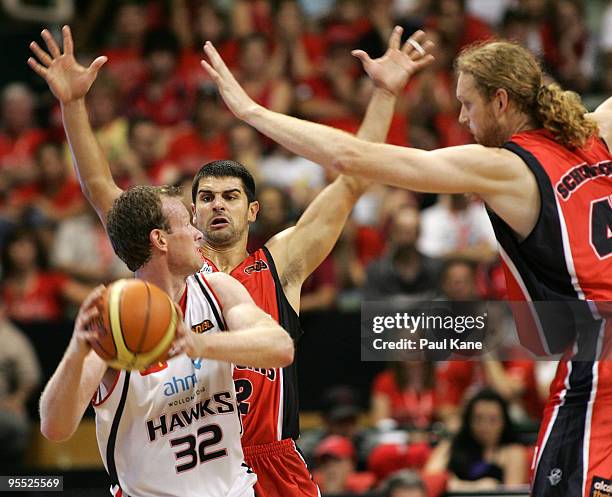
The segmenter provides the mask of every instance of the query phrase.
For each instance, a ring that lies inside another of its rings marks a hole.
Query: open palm
[[[72,36],[68,25],[62,28],[64,53],[62,54],[56,42],[47,30],[43,30],[42,35],[49,52],[44,51],[35,41],[30,44],[31,49],[38,59],[38,61],[32,57],[28,58],[28,63],[35,72],[45,79],[55,97],[64,104],[84,97],[95,80],[99,70],[106,61],[107,57],[97,57],[88,68],[79,64],[74,57]]]
[[[408,40],[401,46],[402,27],[396,26],[389,39],[388,48],[382,57],[372,60],[365,51],[355,50],[351,53],[361,60],[365,70],[376,86],[386,89],[396,95],[403,89],[412,75],[433,62],[434,58],[429,52],[434,45],[430,40],[425,40],[426,34],[422,31],[417,31],[410,38],[414,44]],[[425,54],[421,54],[414,46],[421,46]]]

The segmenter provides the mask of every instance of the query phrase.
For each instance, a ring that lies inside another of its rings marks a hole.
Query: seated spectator
[[[382,443],[373,448],[369,456],[367,464],[368,470],[375,474],[378,482],[382,481],[390,475],[408,468],[420,470],[424,467],[431,453],[431,449],[428,443],[424,441],[418,441],[413,443]]]
[[[263,158],[263,147],[262,136],[256,132],[254,128],[242,122],[237,122],[230,127],[228,132],[230,151],[230,158],[244,165],[254,177],[256,183],[260,183],[261,174],[260,169]]]
[[[41,380],[41,373],[39,361],[34,350],[27,337],[7,319],[4,304],[0,303],[0,466],[6,471],[14,471],[19,469],[23,455],[28,443],[30,429],[26,406],[27,401]]]
[[[443,38],[448,41],[450,50],[453,57],[459,53],[463,48],[475,42],[482,41],[493,38],[494,34],[490,27],[479,18],[466,12],[465,0],[433,0],[431,6],[433,16],[428,20],[426,24],[428,28],[433,28],[439,31]]]
[[[104,228],[92,207],[88,206],[86,212],[76,217],[65,220],[59,224],[51,253],[51,260],[54,267],[69,276],[83,283],[94,286],[101,283],[108,283],[120,278],[130,278],[132,274],[124,263],[115,254]]]
[[[302,286],[300,298],[300,310],[302,314],[308,312],[329,310],[335,307],[336,298],[339,291],[334,258],[329,254],[322,262],[304,282]]]
[[[380,485],[380,497],[428,497],[425,485],[417,473],[411,470],[402,470],[392,474]]]
[[[448,491],[463,491],[492,490],[501,485],[513,485],[527,483],[527,463],[525,455],[525,448],[517,443],[517,437],[510,420],[507,403],[501,396],[490,390],[483,390],[470,399],[465,408],[459,431],[451,441],[443,441],[435,449],[425,468],[425,473],[439,473],[445,471],[450,472]]]
[[[387,369],[376,376],[373,383],[371,397],[371,421],[375,424],[385,423],[391,419],[398,426],[411,429],[427,430],[434,421],[435,414],[434,363],[421,361],[392,362]]]
[[[315,450],[315,454],[317,462],[313,477],[323,494],[354,493],[358,494],[366,491],[374,485],[375,479],[373,474],[365,472],[357,472],[355,462],[355,450],[349,438],[336,435],[330,435],[322,440]]]
[[[35,182],[16,190],[12,196],[11,203],[16,206],[22,213],[26,214],[28,219],[35,224],[56,223],[84,212],[85,208],[85,202],[78,183],[74,179],[64,159],[60,145],[46,141],[39,147],[36,153],[37,170]]]
[[[249,254],[262,247],[271,238],[291,225],[293,210],[292,204],[288,195],[280,188],[267,184],[262,184],[258,189],[258,194],[259,210],[256,221],[251,226],[249,235],[248,248]]]
[[[6,86],[2,92],[0,115],[0,173],[8,180],[10,185],[27,183],[35,177],[35,153],[39,146],[46,139],[46,133],[35,126],[34,105],[34,96],[26,85],[19,83],[13,83]]]
[[[147,70],[141,81],[128,97],[129,108],[133,116],[145,116],[161,126],[173,126],[182,122],[187,119],[193,104],[193,96],[186,83],[182,79],[178,70],[179,45],[176,37],[172,32],[164,30],[147,32],[144,44],[143,54],[145,59]]]
[[[269,63],[271,48],[268,38],[260,33],[256,33],[243,38],[240,43],[240,56],[237,77],[245,91],[259,104],[273,111],[285,114],[289,112],[292,102],[292,92],[289,83],[283,76],[275,75],[273,66]]]
[[[148,26],[146,7],[140,2],[136,0],[128,0],[118,5],[112,28],[109,32],[111,36],[109,44],[102,52],[109,58],[105,68],[119,84],[119,88],[122,96],[126,95],[135,88],[146,72],[146,67],[142,55],[145,36]]]
[[[181,173],[194,175],[202,165],[212,161],[226,159],[230,154],[227,132],[227,126],[229,122],[229,117],[222,104],[214,87],[209,85],[200,87],[194,109],[193,122],[185,125],[170,142],[166,159],[177,166]]]
[[[416,244],[420,230],[419,212],[415,207],[404,206],[392,215],[391,226],[389,232],[389,247],[387,253],[381,258],[375,260],[367,267],[367,278],[364,290],[365,298],[372,299],[396,296],[409,296],[416,299],[420,296],[431,294],[435,291],[441,262],[423,255],[418,249]]]
[[[134,118],[129,122],[128,135],[129,151],[120,158],[118,167],[123,173],[119,176],[115,175],[115,180],[123,189],[134,185],[143,184],[172,184],[180,178],[181,174],[179,167],[166,159],[166,143],[160,127],[153,121],[147,118]]]
[[[421,217],[421,230],[418,245],[420,250],[429,257],[451,257],[468,259],[478,263],[488,263],[494,260],[497,254],[497,246],[494,234],[483,203],[471,201],[465,194],[452,194],[450,195],[440,195],[438,201],[435,205],[424,210]]]
[[[2,284],[0,288],[0,294],[5,305],[8,317],[17,322],[27,323],[59,320],[63,317],[65,302],[79,304],[87,296],[91,288],[76,282],[61,273],[47,270],[46,255],[44,249],[35,232],[24,229],[19,229],[9,235],[2,249],[1,257],[2,269]]]
[[[308,24],[304,18],[300,4],[295,0],[282,0],[277,6],[275,18],[275,28],[274,37],[276,44],[274,54],[275,74],[287,74],[293,82],[311,77],[316,74],[317,68],[323,61],[325,50],[325,40],[321,34],[313,32],[308,29]]]

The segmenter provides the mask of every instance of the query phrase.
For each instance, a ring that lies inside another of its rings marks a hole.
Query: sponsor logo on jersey
[[[203,264],[199,271],[201,273],[209,274],[213,273],[213,269],[206,260]]]
[[[163,384],[164,388],[164,395],[168,397],[175,395],[179,393],[188,391],[193,389],[198,382],[198,378],[194,372],[193,374],[182,377],[173,376],[171,380]]]
[[[553,468],[547,477],[551,486],[556,486],[561,481],[562,477],[562,470],[558,468]]]
[[[269,268],[265,261],[261,260],[256,260],[254,264],[245,267],[244,272],[248,275],[252,274],[254,272],[260,272],[264,270],[268,270]]]
[[[612,480],[603,478],[602,477],[594,476],[592,480],[589,497],[612,497]]]
[[[559,180],[555,186],[557,192],[564,201],[568,200],[574,191],[591,180],[604,176],[612,176],[612,162],[608,161],[604,161],[594,165],[581,164],[572,168]]]
[[[251,371],[259,374],[264,376],[269,380],[274,381],[276,378],[277,370],[273,368],[262,368],[248,367],[236,365],[235,368],[237,370],[242,370]]]
[[[216,415],[232,413],[236,411],[235,400],[230,392],[225,391],[216,393],[210,397],[199,400],[198,402],[186,408],[171,413],[163,414],[160,416],[146,421],[146,428],[150,442],[155,441],[158,437],[162,437],[167,435],[178,429],[184,428],[201,419]]]
[[[192,331],[198,334],[204,333],[205,332],[213,328],[215,326],[214,325],[211,320],[206,319],[202,322],[191,327]]]
[[[200,358],[196,359],[192,359],[192,363],[197,370],[201,369],[202,363],[202,359]]]

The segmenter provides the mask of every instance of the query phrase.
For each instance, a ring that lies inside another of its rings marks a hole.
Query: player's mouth
[[[211,228],[216,230],[225,228],[229,226],[229,219],[225,217],[221,216],[217,216],[212,219],[209,224]]]

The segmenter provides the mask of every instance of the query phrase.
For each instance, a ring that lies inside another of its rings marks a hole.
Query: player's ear
[[[506,90],[502,88],[496,90],[496,92],[494,96],[495,104],[496,109],[500,112],[504,112],[507,108],[509,103],[509,98],[508,94]]]
[[[252,223],[253,222],[255,222],[257,215],[259,211],[259,202],[256,200],[249,204],[248,211],[249,209],[248,216],[248,221]]]
[[[149,235],[149,239],[152,247],[164,252],[168,251],[167,250],[167,239],[166,234],[163,230],[159,229],[152,229]]]

